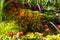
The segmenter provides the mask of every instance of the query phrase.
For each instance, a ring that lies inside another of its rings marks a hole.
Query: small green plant
[[[5,35],[10,32],[15,32],[13,33],[19,32],[19,28],[15,23],[15,21],[11,21],[7,23],[6,22],[2,22],[0,25],[0,35]]]

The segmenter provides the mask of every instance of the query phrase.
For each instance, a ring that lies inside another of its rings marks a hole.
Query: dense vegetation
[[[60,33],[59,35],[60,31],[60,13],[59,15],[60,11],[60,1],[59,3],[60,0],[0,0],[0,34],[1,40],[60,40]]]

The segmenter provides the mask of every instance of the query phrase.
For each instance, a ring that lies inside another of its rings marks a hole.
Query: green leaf
[[[2,21],[2,16],[3,10],[4,0],[0,0],[0,24]]]

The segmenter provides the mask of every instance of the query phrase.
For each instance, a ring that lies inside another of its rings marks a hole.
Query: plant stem
[[[2,18],[3,8],[4,0],[0,0],[0,24],[2,22]]]

